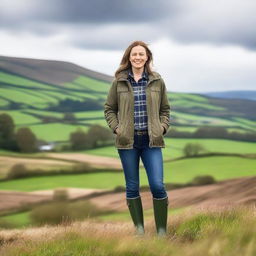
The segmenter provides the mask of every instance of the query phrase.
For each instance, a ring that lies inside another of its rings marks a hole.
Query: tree
[[[15,125],[13,120],[11,116],[5,113],[1,114],[0,115],[0,147],[7,149],[16,149],[15,135],[14,130],[15,132]]]
[[[105,144],[105,142],[113,139],[113,136],[111,132],[106,128],[99,125],[92,125],[88,131],[87,133],[86,133],[80,129],[70,134],[70,138],[69,140],[71,144],[71,148],[74,150],[78,150],[85,149],[94,148],[101,145]]]
[[[78,150],[85,149],[88,144],[88,136],[83,130],[79,128],[74,132],[70,134],[69,140],[71,144],[71,148],[74,150]]]
[[[110,130],[106,128],[99,125],[93,125],[89,128],[88,133],[89,137],[94,139],[92,139],[93,144],[92,147],[96,147],[100,145],[100,144],[104,144],[106,141],[111,140],[113,135],[112,134]]]
[[[199,127],[194,133],[194,137],[215,138],[226,138],[228,137],[228,133],[226,129],[227,128],[222,127],[218,127],[202,126],[204,127]]]
[[[198,143],[187,143],[183,149],[183,153],[184,153],[186,157],[196,156],[197,155],[201,152],[205,151],[204,147]]]
[[[21,152],[27,153],[31,152],[35,152],[37,151],[37,147],[36,146],[37,140],[35,135],[31,130],[30,128],[29,128],[26,127],[18,129],[18,130],[16,134],[16,138],[17,144]]]

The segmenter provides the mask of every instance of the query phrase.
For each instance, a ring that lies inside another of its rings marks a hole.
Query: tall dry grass
[[[74,222],[68,225],[48,226],[23,230],[4,230],[0,231],[0,237],[1,245],[0,254],[8,256],[66,256],[70,255],[75,256],[116,256],[114,255],[123,256],[147,256],[151,255],[160,256],[179,255],[190,256],[194,255],[201,256],[256,256],[256,210],[255,206],[237,206],[235,207],[229,207],[205,209],[205,208],[190,210],[172,217],[168,221],[168,235],[164,238],[158,238],[155,234],[154,220],[146,223],[146,235],[142,237],[136,237],[134,234],[134,228],[131,223],[99,222],[94,221]]]

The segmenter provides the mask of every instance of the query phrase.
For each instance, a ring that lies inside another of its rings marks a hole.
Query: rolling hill
[[[6,112],[12,116],[15,122],[17,128],[27,126],[31,128],[38,138],[50,141],[64,141],[68,139],[69,133],[75,130],[79,127],[85,131],[93,124],[99,124],[103,126],[107,126],[104,118],[103,107],[113,77],[87,69],[69,62],[18,58],[0,56],[0,113]],[[205,95],[182,93],[168,92],[168,96],[171,104],[171,125],[179,131],[193,131],[200,126],[206,125],[211,126],[226,127],[229,131],[248,132],[252,132],[256,130],[256,117],[255,113],[256,105],[256,101],[243,99],[229,99],[213,98]],[[71,111],[75,116],[76,122],[72,124],[64,122],[64,114]]]
[[[203,93],[201,94],[207,95],[212,97],[225,98],[229,98],[233,99],[234,98],[239,99],[243,99],[256,100],[256,91],[254,90],[233,90],[235,91],[230,91],[212,92]]]

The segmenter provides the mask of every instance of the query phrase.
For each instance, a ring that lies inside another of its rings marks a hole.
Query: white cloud
[[[152,45],[152,48],[157,69],[166,80],[168,89],[172,91],[202,92],[207,91],[235,90],[242,89],[256,89],[255,83],[256,79],[256,53],[252,51],[244,49],[240,47],[230,46],[220,47],[203,44],[198,44],[182,45],[166,39],[163,39]]]
[[[220,47],[204,44],[194,44],[184,45],[168,39],[162,39],[150,44],[150,47],[153,52],[155,68],[162,76],[166,82],[169,91],[199,92],[244,89],[255,89],[256,73],[256,53],[236,46],[230,46]],[[122,51],[98,50],[85,50],[74,47],[67,43],[68,36],[63,32],[54,36],[37,36],[26,33],[23,33],[18,35],[5,32],[0,32],[1,42],[1,54],[8,56],[37,58],[68,61],[105,74],[113,75],[119,64],[123,53]]]

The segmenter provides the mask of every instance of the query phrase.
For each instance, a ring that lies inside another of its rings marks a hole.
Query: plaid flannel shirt
[[[148,128],[148,119],[146,105],[146,91],[145,91],[148,81],[148,74],[144,71],[141,78],[136,82],[133,75],[132,70],[129,70],[128,77],[128,79],[132,86],[134,94],[134,129],[137,130],[147,130]]]

